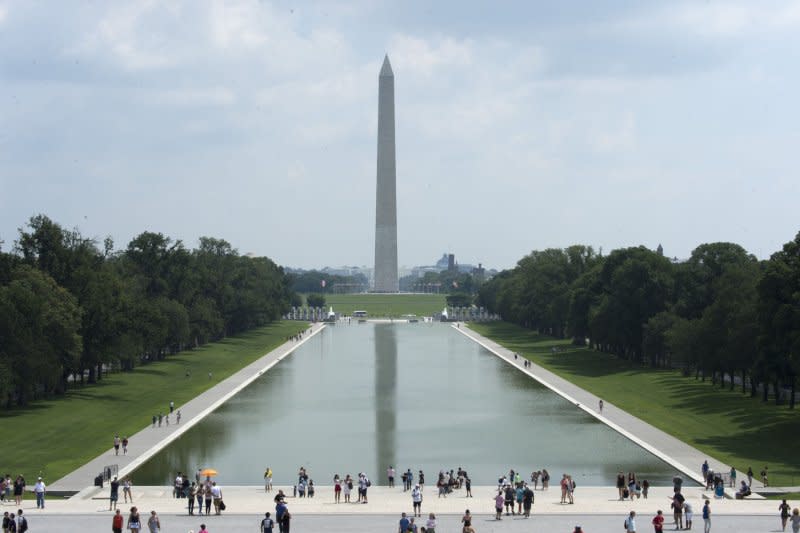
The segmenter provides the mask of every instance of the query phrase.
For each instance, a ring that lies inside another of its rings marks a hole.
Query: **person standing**
[[[465,479],[465,485],[466,493],[465,497],[473,497],[472,493],[471,492],[471,480],[468,476]]]
[[[45,509],[45,500],[46,486],[42,479],[42,477],[38,477],[37,482],[34,487],[34,491],[36,496],[37,508],[41,509]]]
[[[600,399],[598,404],[599,410],[599,414],[601,414],[602,416],[604,405],[604,403],[602,399]]]
[[[117,504],[118,500],[119,482],[117,478],[118,477],[114,477],[110,484],[110,498],[109,509],[110,511],[116,509]]]
[[[173,413],[174,409],[174,401],[170,401],[169,404],[169,412],[170,414]]]
[[[22,501],[24,490],[26,485],[24,477],[22,475],[18,475],[13,485],[13,490],[15,499],[15,503],[18,507],[22,505]]]
[[[766,487],[768,486],[768,466],[767,468],[766,464],[760,473],[762,480],[763,486]]]
[[[500,489],[494,499],[495,504],[496,516],[496,520],[501,520],[502,516],[504,501],[504,497],[502,489]]]
[[[729,487],[734,488],[736,485],[736,481],[737,473],[735,467],[732,466],[730,470],[729,477]]]
[[[673,512],[676,529],[683,529],[683,504],[684,500],[680,492],[674,494],[671,505]]]
[[[114,436],[113,442],[113,446],[115,451],[115,455],[117,455],[118,456],[121,443],[121,440],[118,434]]]
[[[264,473],[265,487],[265,492],[268,492],[272,490],[272,479],[273,475],[272,471],[270,467],[267,467]]]
[[[411,492],[413,507],[414,517],[421,517],[421,505],[423,496],[422,491],[418,483],[412,490]]]
[[[525,484],[523,496],[523,511],[525,518],[530,518],[531,508],[533,503],[534,497],[534,493],[529,486]]]
[[[155,510],[152,510],[148,522],[148,526],[150,533],[159,533],[161,527],[159,518]]]
[[[430,513],[425,525],[421,529],[422,533],[435,533],[435,529],[437,525],[436,518],[434,513]]]
[[[686,524],[686,529],[691,530],[693,525],[693,509],[691,505],[688,501],[684,501],[683,504],[684,515]]]
[[[387,476],[390,489],[394,487],[394,480],[396,472],[392,465],[390,465],[387,470]]]
[[[215,483],[217,482],[212,482],[211,494],[212,496],[215,512],[216,516],[221,514],[222,492],[220,487]]]
[[[290,533],[290,525],[291,515],[284,501],[280,500],[279,506],[282,506],[283,509],[278,519],[279,527],[281,533]],[[279,516],[276,510],[276,518]]]
[[[704,533],[709,533],[711,529],[711,517],[710,502],[707,498],[702,509],[702,515],[704,522]]]
[[[625,520],[624,523],[626,533],[635,533],[636,531],[635,518],[636,512],[631,510],[628,516]]]
[[[125,503],[128,503],[129,498],[131,503],[133,503],[132,490],[132,483],[130,477],[123,478],[123,494]]]
[[[753,467],[748,467],[748,469],[746,475],[748,479],[747,485],[750,487],[752,486],[752,481],[754,474],[752,468]]]
[[[122,533],[123,528],[124,524],[124,520],[119,509],[117,509],[113,518],[112,519],[112,533]]]
[[[188,509],[189,515],[194,515],[194,509],[195,501],[198,489],[196,482],[192,482],[189,490],[188,497]]]
[[[273,533],[274,522],[269,512],[265,512],[265,518],[261,520],[260,529],[260,533]]]
[[[616,487],[618,491],[619,500],[622,501],[624,498],[623,493],[625,486],[625,477],[623,472],[619,471],[617,475],[616,482]]]
[[[652,520],[652,525],[653,523],[655,533],[663,533],[663,525],[664,521],[663,512],[659,509],[656,516]]]
[[[782,531],[786,531],[785,530],[790,514],[790,507],[785,499],[783,499],[781,504],[779,505],[778,509],[780,513],[781,523],[782,527]]]

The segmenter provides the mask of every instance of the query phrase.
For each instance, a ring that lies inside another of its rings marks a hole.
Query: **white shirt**
[[[211,493],[214,499],[215,498],[221,498],[221,490],[219,486],[213,486],[211,489]]]
[[[35,486],[34,489],[35,493],[40,493],[45,492],[46,488],[45,483],[42,481],[38,481]]]
[[[420,489],[416,487],[412,490],[412,498],[413,502],[421,502],[422,500],[422,494]]]
[[[626,519],[627,529],[630,532],[635,532],[636,530],[635,522],[635,518],[630,516]]]

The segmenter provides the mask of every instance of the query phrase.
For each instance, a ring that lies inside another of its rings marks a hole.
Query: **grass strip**
[[[107,375],[98,384],[72,388],[64,397],[34,402],[28,406],[4,411],[0,416],[0,427],[4,428],[5,438],[0,440],[3,473],[23,474],[31,485],[40,474],[51,483],[84,464],[111,447],[114,435],[130,436],[150,425],[152,414],[169,412],[169,402],[174,400],[176,409],[285,342],[288,337],[306,329],[308,324],[303,322],[279,321],[264,327],[189,351],[169,356],[164,360],[140,366],[132,372],[117,372]]]
[[[797,453],[796,441],[800,432],[800,412],[742,394],[740,387],[732,391],[684,376],[679,371],[656,369],[623,361],[615,356],[571,345],[570,341],[550,338],[509,323],[468,324],[475,331],[522,355],[550,371],[719,460],[735,466],[741,473],[752,467],[757,477],[763,466],[768,465],[770,486],[800,486],[800,459]]]

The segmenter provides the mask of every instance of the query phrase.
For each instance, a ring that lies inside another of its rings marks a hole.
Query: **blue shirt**
[[[409,528],[410,521],[408,518],[404,517],[400,519],[399,524],[399,531],[404,533],[408,531],[408,526]]]
[[[276,520],[281,521],[283,517],[283,514],[288,510],[286,505],[282,502],[281,502],[276,505]]]

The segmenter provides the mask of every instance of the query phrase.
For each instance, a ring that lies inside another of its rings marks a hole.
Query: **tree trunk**
[[[773,386],[774,393],[775,399],[775,405],[780,405],[781,402],[780,391],[777,378],[772,382]]]
[[[766,378],[762,385],[763,398],[763,402],[767,402],[768,400],[768,390],[769,384]]]
[[[790,393],[789,408],[793,410],[795,406],[796,376],[791,376],[791,384]]]
[[[746,392],[746,370],[742,369],[742,394],[745,394]]]

